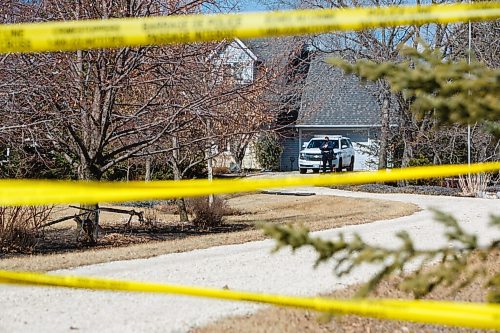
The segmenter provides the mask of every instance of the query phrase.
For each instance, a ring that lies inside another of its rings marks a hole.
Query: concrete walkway
[[[185,332],[192,326],[202,325],[228,315],[246,314],[257,310],[259,306],[252,304],[172,296],[104,292],[33,287],[0,286],[0,332]],[[313,295],[329,291],[366,280],[373,268],[366,267],[342,279],[335,278],[329,266],[324,264],[315,270],[312,266],[316,255],[308,249],[299,250],[293,256],[287,249],[272,255],[273,241],[268,240],[237,245],[224,246],[176,254],[170,254],[148,259],[114,262],[77,268],[55,273],[94,276],[204,286],[221,288],[227,285],[230,289],[298,295]],[[402,229],[407,230],[422,248],[432,248],[443,244],[441,225],[432,221],[431,207],[453,213],[465,228],[478,234],[483,244],[494,238],[500,238],[500,234],[487,226],[490,213],[500,214],[500,200],[495,200],[396,194],[373,194],[348,192],[323,188],[301,188],[300,191],[313,191],[318,194],[381,199],[415,203],[424,209],[412,216],[318,232],[316,234],[326,238],[333,237],[340,231],[346,234],[359,233],[365,240],[378,244],[395,244],[394,233]]]

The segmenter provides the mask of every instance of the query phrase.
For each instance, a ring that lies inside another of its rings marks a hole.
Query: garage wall
[[[280,171],[293,171],[298,170],[298,155],[299,149],[298,151],[299,144],[298,135],[294,137],[289,137],[283,140],[283,151],[281,157],[280,167]],[[292,164],[290,158],[294,159]]]

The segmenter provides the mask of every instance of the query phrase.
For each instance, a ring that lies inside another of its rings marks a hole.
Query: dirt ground
[[[140,224],[134,216],[131,226],[126,226],[129,216],[105,212],[101,212],[101,236],[97,245],[82,246],[76,239],[76,223],[72,221],[65,222],[46,229],[33,254],[6,254],[0,261],[0,269],[7,269],[33,271],[47,271],[120,260],[147,258],[163,254],[182,252],[222,245],[235,244],[264,239],[262,232],[255,226],[260,223],[287,223],[304,225],[313,231],[371,222],[383,219],[389,219],[412,214],[419,210],[416,205],[387,201],[325,196],[290,196],[263,194],[252,194],[228,198],[228,205],[240,213],[226,218],[225,222],[222,226],[208,230],[200,230],[188,225],[179,224],[177,215],[165,213],[157,209],[145,209],[120,206],[121,209],[145,210],[146,219],[151,223]],[[64,207],[55,207],[53,218],[74,214],[76,209]]]
[[[257,332],[274,333],[298,332],[319,333],[327,332],[336,333],[374,333],[391,332],[398,333],[421,332],[427,333],[436,332],[456,333],[475,332],[475,330],[462,328],[420,324],[407,322],[372,319],[355,316],[341,316],[331,318],[314,311],[300,310],[275,307],[268,307],[252,315],[246,316],[230,317],[201,328],[194,329],[191,333]],[[456,293],[451,288],[443,287],[436,288],[426,299],[459,301],[476,302],[484,302],[488,290],[485,286],[487,280],[483,278],[478,278],[470,285]],[[371,297],[378,298],[390,298],[411,299],[412,296],[397,289],[402,278],[394,277],[382,283],[373,293]],[[500,251],[495,251],[489,254],[486,266],[490,276],[497,272],[500,259]],[[352,298],[359,286],[354,286],[344,289],[323,296],[335,298]],[[481,329],[476,332],[487,332]]]

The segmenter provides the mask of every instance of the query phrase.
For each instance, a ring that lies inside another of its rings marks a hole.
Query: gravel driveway
[[[256,310],[259,306],[253,304],[161,295],[134,294],[33,287],[0,286],[0,332],[139,332],[184,332],[193,326],[202,325],[228,315],[246,314]],[[112,278],[206,286],[220,288],[227,286],[231,289],[299,295],[314,295],[364,281],[373,268],[366,267],[357,271],[353,275],[339,279],[334,277],[328,264],[315,269],[311,268],[315,258],[314,253],[306,249],[298,251],[293,255],[287,250],[271,255],[273,241],[268,240],[237,245],[224,246],[139,260],[106,263],[57,272],[63,274],[77,274]],[[466,229],[478,234],[482,243],[494,238],[500,238],[500,234],[487,227],[490,213],[500,214],[500,200],[396,194],[375,194],[334,190],[323,188],[300,188],[318,194],[381,199],[415,203],[424,210],[410,216],[363,225],[349,226],[315,233],[324,237],[332,237],[341,230],[347,234],[354,232],[360,233],[365,239],[377,244],[390,244],[396,231],[406,229],[421,247],[430,248],[443,244],[441,225],[433,222],[431,213],[427,208],[434,207],[454,214]]]

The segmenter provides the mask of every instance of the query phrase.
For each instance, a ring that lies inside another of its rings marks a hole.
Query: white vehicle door
[[[347,139],[348,144],[349,148],[349,153],[350,157],[355,157],[355,150],[352,143],[350,139]]]
[[[340,148],[341,146],[342,165],[343,166],[349,165],[350,161],[351,155],[348,143],[346,139],[341,139],[341,143]]]

